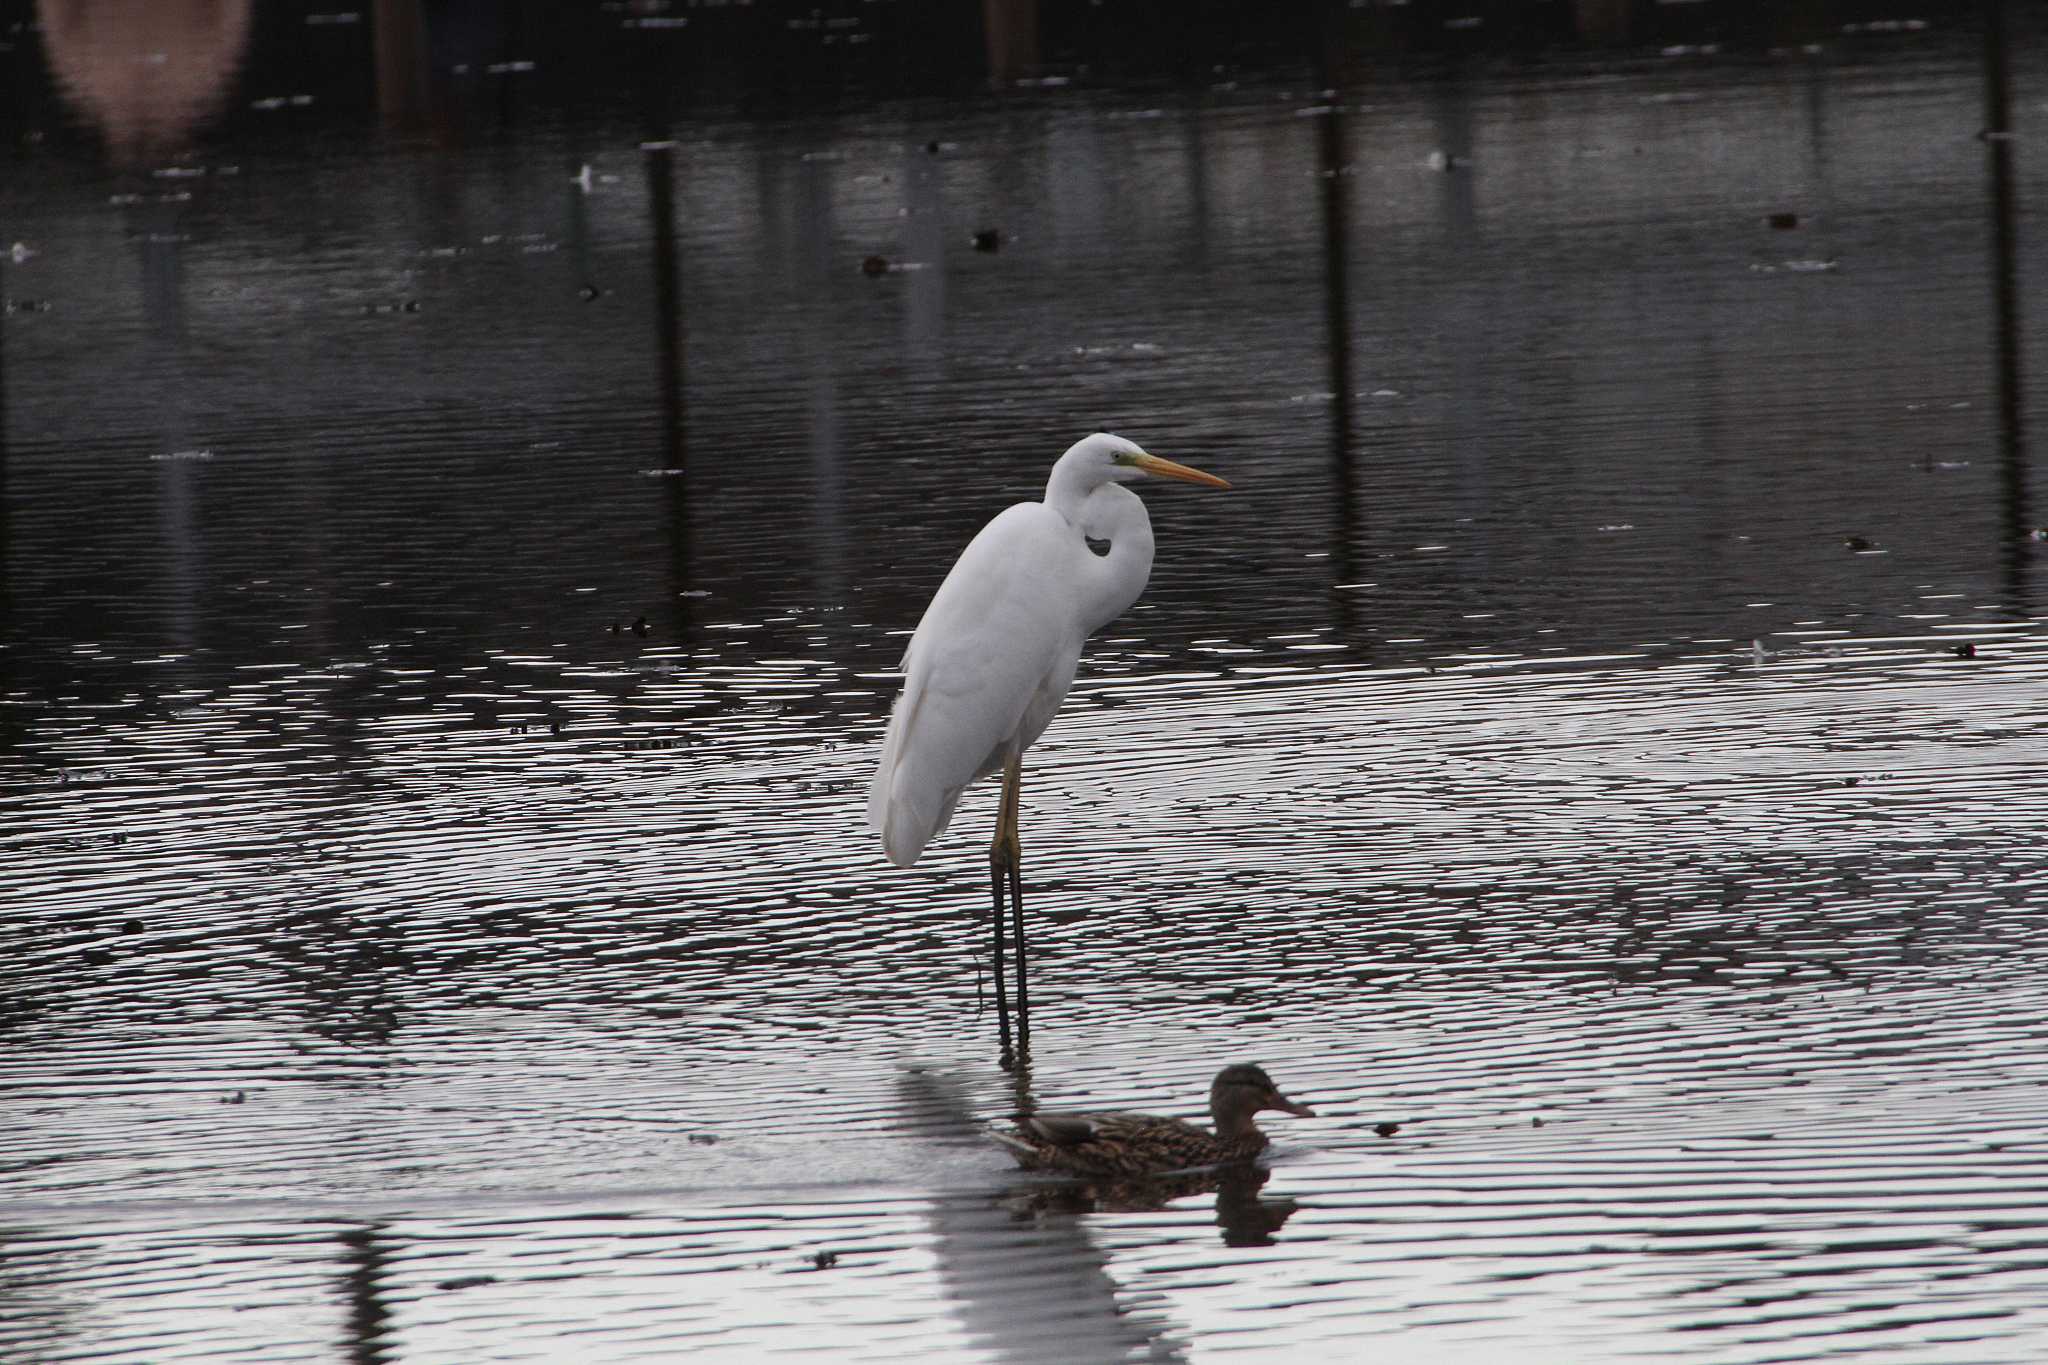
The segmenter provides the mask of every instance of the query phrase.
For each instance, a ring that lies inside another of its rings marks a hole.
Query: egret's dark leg
[[[1006,815],[1003,825],[1007,832],[1005,848],[1017,962],[1018,1056],[1028,1061],[1030,1042],[1029,1004],[1024,912],[1021,883],[1020,797],[1021,789],[1021,755],[1013,754],[1006,763],[1003,804]]]
[[[1000,1047],[999,1063],[1005,1071],[1011,1069],[1015,1060],[1012,1044],[1008,1006],[1004,952],[1004,886],[1005,866],[1002,819],[1000,813],[996,836],[991,848],[993,952],[993,971],[999,1023]]]

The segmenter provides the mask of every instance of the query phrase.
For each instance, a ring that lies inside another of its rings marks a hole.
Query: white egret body
[[[1023,753],[1042,733],[1069,691],[1085,638],[1130,607],[1147,584],[1155,543],[1143,501],[1122,484],[1149,474],[1227,488],[1221,479],[1148,454],[1126,439],[1099,433],[1077,442],[1054,464],[1043,501],[1014,504],[988,523],[965,549],[930,602],[903,658],[905,682],[891,717],[869,798],[868,819],[893,863],[909,867],[948,821],[964,788],[983,776],[1005,769],[1005,790],[992,857],[996,875],[998,1004],[1003,1009],[1000,899],[1004,861],[1019,892],[1016,789]],[[1017,902],[1020,1016],[1024,1015],[1021,901]],[[1109,541],[1108,554],[1098,555],[1087,545],[1090,538]]]

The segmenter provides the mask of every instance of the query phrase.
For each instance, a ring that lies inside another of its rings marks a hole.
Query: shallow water
[[[2011,251],[2000,253],[1974,33],[1940,26],[1780,53],[1360,65],[1331,97],[1294,69],[1185,84],[1119,80],[762,111],[713,101],[650,124],[650,99],[513,69],[447,82],[428,114],[339,81],[373,25],[258,18],[247,61],[183,150],[111,146],[116,119],[36,30],[10,30],[16,167],[0,188],[10,242],[2,366],[0,905],[0,1354],[31,1360],[458,1360],[1267,1358],[2032,1361],[2047,1353],[2048,861],[2039,839],[2048,655],[2032,429],[2038,180],[2019,156]],[[988,789],[910,872],[889,868],[860,816],[902,638],[965,537],[1095,427],[1226,475],[1234,491],[1148,490],[1161,551],[1147,599],[1093,643],[1069,706],[1032,753],[1025,790],[1036,1066],[1020,1079],[996,1069],[983,959]],[[1217,1064],[1255,1057],[1321,1117],[1280,1120],[1264,1183],[1088,1191],[1020,1176],[978,1134],[1020,1101],[1194,1112]],[[2039,43],[2016,45],[2016,89],[2040,89]]]

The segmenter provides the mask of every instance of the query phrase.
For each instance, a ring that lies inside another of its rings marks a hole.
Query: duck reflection
[[[127,0],[39,0],[37,11],[47,63],[64,96],[84,120],[100,129],[115,164],[133,164],[178,146],[222,104],[244,56],[251,27],[251,0],[154,0],[146,5]]]
[[[1215,1194],[1215,1220],[1227,1247],[1273,1246],[1278,1231],[1299,1208],[1297,1201],[1289,1198],[1262,1199],[1260,1192],[1272,1176],[1269,1168],[1253,1165],[1236,1166],[1170,1175],[1015,1185],[1001,1201],[1015,1219],[1037,1224],[1049,1217],[1156,1212],[1175,1202]]]

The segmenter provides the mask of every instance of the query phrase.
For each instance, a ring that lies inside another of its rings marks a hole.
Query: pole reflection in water
[[[991,88],[1002,89],[1022,77],[1035,74],[1040,64],[1038,0],[983,0],[984,40]]]
[[[383,1284],[392,1272],[391,1256],[379,1240],[384,1225],[373,1223],[347,1229],[340,1234],[345,1271],[342,1288],[347,1304],[347,1358],[352,1365],[385,1365],[394,1358],[388,1349],[386,1337],[391,1314],[383,1296]]]
[[[1320,71],[1329,95],[1328,109],[1317,122],[1323,234],[1325,323],[1332,399],[1331,462],[1337,521],[1332,557],[1334,609],[1340,633],[1351,634],[1353,597],[1343,586],[1355,582],[1357,536],[1353,458],[1353,410],[1349,307],[1347,199],[1349,174],[1345,143],[1340,29],[1334,19],[1326,36]]]
[[[670,75],[684,60],[675,30],[633,33],[633,43],[620,62],[634,69],[642,132],[641,149],[652,241],[657,364],[656,378],[661,420],[660,482],[666,505],[669,577],[668,602],[674,637],[687,642],[693,629],[690,509],[687,416],[683,378],[685,337],[674,179],[677,144],[671,136]],[[577,190],[579,196],[590,188],[585,182]]]
[[[2021,618],[2030,608],[2027,579],[2030,559],[2027,473],[2023,407],[2016,229],[2016,197],[2004,0],[1984,0],[1985,138],[1991,187],[1994,311],[2003,512],[2001,566],[2008,611]]]
[[[9,663],[16,634],[10,591],[10,505],[8,483],[9,456],[6,363],[6,333],[8,328],[4,305],[9,297],[9,265],[5,259],[0,259],[0,680],[11,683]],[[0,747],[8,743],[8,731],[5,722],[0,720]]]
[[[416,131],[429,126],[433,105],[430,45],[419,0],[376,0],[372,13],[375,73],[375,93],[378,110],[387,128],[397,131]]]
[[[691,588],[686,422],[683,382],[684,340],[679,261],[676,237],[673,174],[675,142],[657,138],[642,144],[654,254],[657,372],[662,428],[662,473],[659,480],[665,491],[670,542],[671,587],[670,602],[677,637],[687,634],[691,616],[684,594]]]
[[[1621,45],[1629,41],[1632,29],[1632,0],[1573,0],[1572,8],[1576,30],[1581,39],[1593,43]]]
[[[169,556],[165,610],[168,638],[182,655],[195,656],[201,643],[200,604],[206,592],[207,560],[202,500],[205,490],[203,466],[210,454],[208,443],[188,426],[188,385],[177,383],[165,386],[165,400],[159,412],[159,494],[157,508],[163,543]],[[165,374],[183,375],[187,368],[187,329],[185,313],[182,212],[179,203],[158,201],[141,207],[133,222],[139,248],[143,310]]]

